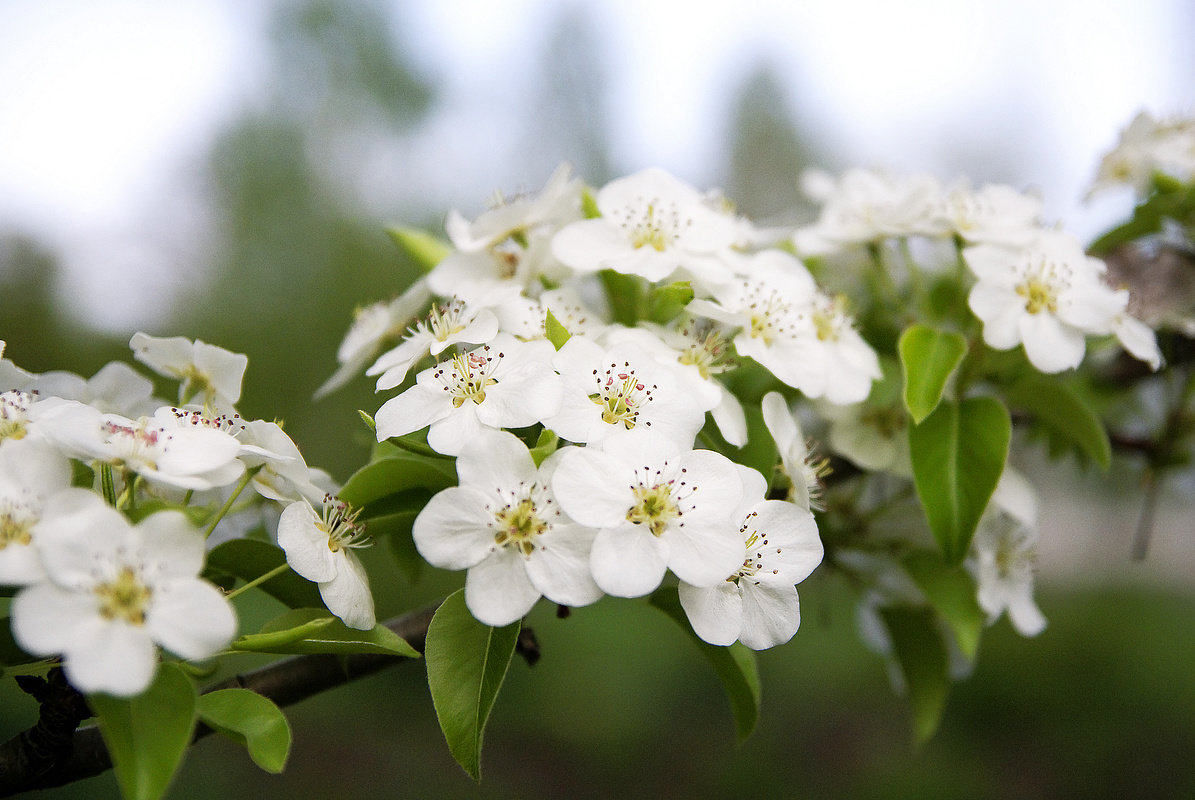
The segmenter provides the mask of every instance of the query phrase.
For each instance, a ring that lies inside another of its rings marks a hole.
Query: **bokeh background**
[[[125,358],[133,331],[203,339],[251,356],[241,408],[249,416],[282,419],[307,457],[342,480],[368,455],[369,438],[355,412],[381,404],[364,379],[316,404],[310,395],[335,367],[335,351],[356,306],[394,295],[413,277],[383,232],[389,223],[439,228],[449,207],[475,216],[495,190],[537,189],[561,160],[594,184],[656,164],[701,187],[718,186],[760,223],[810,219],[797,179],[804,168],[886,167],[1039,189],[1050,217],[1087,239],[1127,213],[1132,199],[1115,193],[1084,199],[1099,157],[1135,112],[1195,113],[1195,5],[1182,1],[939,2],[739,0],[732,5],[668,1],[434,0],[288,1],[0,0],[0,335],[17,364],[35,371],[67,368],[89,376],[111,358]],[[670,621],[640,604],[606,600],[563,621],[542,610],[532,620],[546,655],[533,670],[516,660],[488,731],[480,789],[453,764],[438,733],[420,665],[408,665],[294,708],[295,751],[283,777],[266,776],[230,743],[209,739],[195,748],[171,797],[724,797],[1195,797],[1195,630],[1193,493],[1180,482],[1167,489],[1147,561],[1128,559],[1138,506],[1131,468],[1046,482],[1039,600],[1052,625],[1037,640],[1023,641],[1002,621],[988,633],[975,674],[956,688],[940,735],[914,750],[904,708],[891,691],[882,661],[859,645],[847,590],[816,576],[802,586],[806,620],[794,643],[761,657],[765,695],[760,730],[740,747],[713,673]],[[453,587],[460,578],[430,574],[416,587],[378,587],[385,614],[417,606]],[[0,710],[5,735],[31,724],[31,704],[5,701]],[[115,797],[110,775],[53,796]],[[1040,476],[1075,470],[1031,461],[1021,466]]]

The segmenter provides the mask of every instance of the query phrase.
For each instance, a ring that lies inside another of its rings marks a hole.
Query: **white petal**
[[[99,619],[93,598],[90,594],[69,591],[49,583],[32,585],[20,591],[12,601],[11,623],[13,636],[20,647],[32,654],[42,656],[62,653],[77,637],[77,631]]]
[[[157,651],[146,628],[117,622],[102,622],[96,617],[98,623],[76,633],[76,638],[65,653],[65,672],[70,683],[82,693],[104,692],[120,696],[130,696],[142,692],[151,682],[157,666]]]
[[[590,569],[590,557],[595,531],[578,525],[557,524],[539,540],[539,546],[525,562],[527,574],[535,588],[552,602],[570,606],[582,606],[594,602],[601,597],[602,592],[593,579]]]
[[[204,581],[192,578],[188,580],[177,580],[155,588],[146,618],[146,626],[154,640],[175,654],[187,659],[200,659],[210,657],[227,646],[237,633],[237,619],[231,605],[217,588]]]
[[[317,526],[319,520],[314,510],[305,500],[289,504],[281,513],[278,525],[278,544],[285,552],[288,563],[295,572],[310,581],[331,581],[336,575],[335,555],[329,547],[329,533]]]
[[[744,552],[743,541],[736,526],[727,519],[720,523],[703,519],[689,520],[684,527],[671,526],[659,537],[666,541],[670,551],[668,566],[683,581],[702,587],[714,586],[734,573],[742,564]]]
[[[433,496],[416,517],[412,530],[413,539],[419,553],[432,565],[447,569],[458,570],[472,567],[487,556],[495,547],[493,532],[487,527],[493,516],[485,511],[488,496],[470,486],[447,488]]]
[[[679,585],[679,596],[681,604],[695,633],[703,640],[713,645],[728,646],[739,638],[742,622],[742,600],[738,586],[726,580],[710,588],[698,588],[682,581]]]
[[[466,604],[476,619],[484,624],[499,627],[510,624],[527,614],[540,596],[540,592],[533,586],[526,573],[523,557],[513,549],[499,548],[495,553],[470,569],[466,575],[465,594]]]
[[[322,598],[329,611],[342,620],[346,626],[360,630],[371,630],[376,624],[375,607],[366,572],[361,562],[351,550],[342,550],[337,556],[337,575],[333,580],[319,583],[318,587]]]
[[[1083,359],[1085,348],[1085,338],[1083,333],[1066,325],[1053,316],[1045,313],[1023,315],[1020,326],[1026,355],[1033,366],[1044,373],[1053,374],[1077,367]]]
[[[799,628],[800,620],[800,610],[797,590],[794,586],[779,587],[750,583],[748,578],[742,579],[743,616],[740,641],[749,648],[756,650],[766,649],[789,641]]]
[[[552,479],[552,490],[561,506],[573,520],[593,528],[614,527],[625,522],[627,511],[633,506],[633,498],[628,488],[633,481],[633,473],[622,460],[606,453],[588,448],[569,448],[563,451]]]
[[[378,441],[384,441],[389,438],[414,432],[448,416],[453,410],[452,402],[445,392],[440,392],[417,384],[401,394],[389,400],[380,407],[375,417]]]
[[[591,558],[591,564],[594,580],[606,593],[621,597],[636,597],[648,594],[660,585],[667,568],[668,552],[667,544],[640,526],[625,523],[618,527],[601,530],[595,538]]]

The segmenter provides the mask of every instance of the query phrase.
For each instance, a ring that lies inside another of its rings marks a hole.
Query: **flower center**
[[[681,497],[679,492],[688,489],[691,494],[695,487],[688,486],[686,481],[675,478],[662,480],[667,463],[663,467],[651,473],[648,479],[655,478],[654,482],[640,479],[637,485],[631,485],[634,501],[626,514],[626,519],[637,525],[646,525],[654,536],[661,536],[671,523],[684,517],[684,512],[680,506]],[[679,474],[684,475],[688,470],[681,469]],[[683,526],[684,522],[678,522],[678,526]]]
[[[695,366],[703,379],[709,380],[711,376],[725,371],[734,366],[734,359],[731,350],[727,345],[727,340],[722,331],[711,323],[698,323],[692,322],[681,327],[679,332],[684,338],[686,343],[682,348],[678,359],[680,363]]]
[[[776,339],[788,335],[790,329],[788,324],[792,306],[777,290],[761,285],[751,286],[748,293],[746,308],[750,321],[750,337],[762,339],[765,345],[770,345]]]
[[[824,298],[815,303],[811,316],[812,321],[816,335],[819,341],[837,341],[843,327],[849,325],[843,310],[845,303],[845,298],[840,296],[832,299]]]
[[[463,301],[454,298],[443,305],[433,305],[425,319],[417,322],[413,333],[427,335],[440,342],[445,342],[449,337],[462,331],[467,325],[469,321],[466,314],[466,307]],[[471,312],[468,317],[472,316]]]
[[[511,546],[526,556],[530,556],[535,550],[537,538],[550,531],[551,523],[540,515],[552,516],[560,514],[552,508],[553,500],[535,483],[527,487],[522,486],[499,508],[492,510],[493,519],[489,526],[494,530],[494,542],[501,547]]]
[[[35,521],[28,513],[22,513],[22,509],[9,501],[0,502],[0,552],[10,545],[28,546],[32,540],[31,530]]]
[[[115,445],[118,455],[112,460],[115,466],[130,464],[157,470],[156,459],[165,452],[170,437],[163,428],[149,427],[149,419],[143,417],[135,424],[124,424],[114,421],[103,422],[102,431],[107,437],[109,443]]]
[[[1071,267],[1064,262],[1056,262],[1041,254],[1032,254],[1017,265],[1017,271],[1021,279],[1015,289],[1016,293],[1025,300],[1025,308],[1031,315],[1043,312],[1058,313],[1060,294],[1070,288],[1072,272]]]
[[[455,355],[450,361],[444,362],[432,375],[443,384],[443,389],[451,395],[454,408],[460,408],[468,399],[479,405],[486,400],[486,389],[499,381],[492,376],[505,353],[498,352],[495,358],[489,355],[490,347],[488,345],[468,353]]]
[[[674,204],[663,205],[658,198],[645,203],[638,208],[629,207],[624,210],[618,223],[626,232],[629,241],[635,249],[650,247],[658,252],[663,252],[676,241],[682,228],[691,224],[691,220],[682,221],[679,213]]]
[[[321,519],[317,523],[317,527],[328,535],[328,548],[335,553],[347,548],[359,548],[371,546],[372,542],[366,532],[366,523],[357,521],[360,510],[352,508],[349,504],[330,495],[325,495]]]
[[[739,530],[744,535],[746,555],[742,566],[735,573],[728,577],[726,581],[738,584],[741,579],[751,580],[755,585],[759,585],[759,581],[754,579],[756,575],[762,571],[766,574],[779,575],[779,569],[769,569],[764,565],[765,554],[770,547],[777,555],[781,552],[781,548],[772,548],[767,537],[753,528],[752,522],[758,513],[753,511],[745,519]]]
[[[7,439],[18,440],[24,438],[26,431],[27,414],[31,400],[31,395],[15,390],[11,390],[0,393],[0,441]]]
[[[622,424],[627,431],[633,429],[637,423],[640,410],[648,403],[652,401],[652,391],[657,387],[653,384],[650,388],[638,378],[634,369],[630,367],[629,362],[625,362],[620,366],[614,363],[602,373],[595,369],[593,375],[599,390],[589,395],[589,399],[603,409],[601,415],[603,421],[609,424]],[[645,422],[646,426],[650,427],[651,422]]]
[[[1017,294],[1025,298],[1025,308],[1031,314],[1037,314],[1044,310],[1056,314],[1058,307],[1057,297],[1053,287],[1038,279],[1034,278],[1016,287]]]
[[[93,589],[99,603],[99,613],[105,620],[122,620],[130,624],[139,626],[144,624],[147,610],[153,591],[143,583],[135,569],[127,565],[121,567],[114,579],[100,584]]]

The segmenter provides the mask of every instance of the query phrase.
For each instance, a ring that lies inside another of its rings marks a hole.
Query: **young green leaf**
[[[480,781],[480,755],[485,725],[507,671],[516,643],[520,626],[517,622],[502,628],[486,626],[474,619],[465,603],[463,589],[448,597],[434,615],[427,633],[425,657],[430,691],[439,722],[453,757],[475,781]]]
[[[606,292],[611,311],[617,323],[632,327],[644,316],[645,299],[649,284],[646,280],[637,276],[625,274],[607,269],[598,273]]]
[[[155,800],[163,796],[191,741],[196,719],[196,693],[192,682],[176,664],[162,664],[154,681],[142,694],[129,698],[98,694],[90,695],[87,700],[98,719],[101,735],[112,758],[114,771],[124,800]]]
[[[905,569],[938,613],[951,628],[962,653],[970,660],[975,659],[981,634],[987,617],[978,604],[975,583],[970,574],[962,567],[946,565],[938,553],[923,551],[914,551],[906,556],[902,562]]]
[[[252,539],[232,539],[217,546],[208,554],[205,575],[216,582],[225,585],[222,576],[249,582],[285,564],[286,558],[284,551],[273,543]],[[264,582],[258,588],[291,608],[313,607],[322,605],[317,585],[288,570]],[[231,586],[234,581],[230,579],[226,585]]]
[[[549,429],[544,428],[540,433],[534,447],[530,448],[530,453],[537,468],[541,465],[546,458],[556,451],[559,442],[559,438],[557,434]]]
[[[231,642],[230,649],[242,651],[281,654],[304,654],[325,653],[340,654],[371,653],[419,658],[420,654],[404,640],[384,625],[378,624],[373,629],[365,631],[350,628],[322,608],[307,608],[288,611],[265,625],[260,633],[243,635]]]
[[[1014,384],[1006,393],[1009,406],[1027,412],[1044,425],[1053,433],[1075,446],[1105,470],[1109,469],[1111,458],[1111,445],[1105,426],[1100,418],[1075,390],[1062,382],[1041,377],[1029,377]]]
[[[1002,473],[1007,456],[1011,432],[1011,423],[1007,409],[995,397],[982,396],[969,398],[960,404],[945,401],[920,424],[909,428],[909,439],[915,486],[931,530],[948,564],[958,564],[964,558],[980,518]]]
[[[887,607],[879,610],[892,641],[895,656],[908,688],[913,717],[914,732],[917,743],[923,743],[932,737],[940,722],[949,690],[948,661],[947,651],[937,627],[933,611],[929,608]]]
[[[545,333],[546,337],[552,344],[557,351],[571,338],[571,333],[555,318],[550,309],[546,311],[545,322]]]
[[[251,759],[263,770],[275,774],[283,772],[291,744],[291,729],[283,712],[268,698],[246,689],[233,688],[214,691],[199,696],[197,704],[198,717],[204,723],[221,734],[246,746]]]
[[[406,227],[390,227],[386,232],[405,257],[423,272],[430,272],[451,250],[449,245],[423,230]]]
[[[694,291],[688,281],[681,281],[652,288],[647,295],[647,318],[656,323],[665,324],[677,317],[694,297]]]
[[[378,506],[383,499],[414,489],[421,489],[432,493],[456,484],[457,480],[454,462],[447,459],[431,458],[396,449],[391,454],[373,461],[355,472],[337,494],[340,499],[362,511],[363,517],[367,519],[374,514],[371,506]],[[395,514],[396,508],[387,512]]]
[[[904,403],[915,423],[920,423],[937,407],[942,397],[948,379],[966,354],[966,339],[959,333],[938,330],[924,325],[913,325],[904,331],[899,340],[898,346],[903,372],[903,393]]]
[[[680,603],[676,587],[665,587],[654,592],[650,599],[651,604],[668,615],[689,635],[714,668],[726,692],[732,708],[738,740],[742,742],[751,734],[758,720],[761,692],[755,652],[738,643],[725,647],[714,646],[703,641],[695,634]]]

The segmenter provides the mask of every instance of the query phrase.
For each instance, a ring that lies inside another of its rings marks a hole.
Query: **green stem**
[[[114,508],[117,508],[117,501],[112,466],[110,463],[105,462],[100,464],[100,478],[102,493],[107,504]]]
[[[210,536],[219,522],[229,511],[239,496],[257,473],[265,465],[260,465],[246,471],[238,485],[230,496],[208,523],[204,533],[205,539]]]
[[[290,569],[290,565],[285,562],[261,575],[256,578],[229,592],[225,595],[226,599],[230,600],[250,589],[254,588],[287,571]]]

